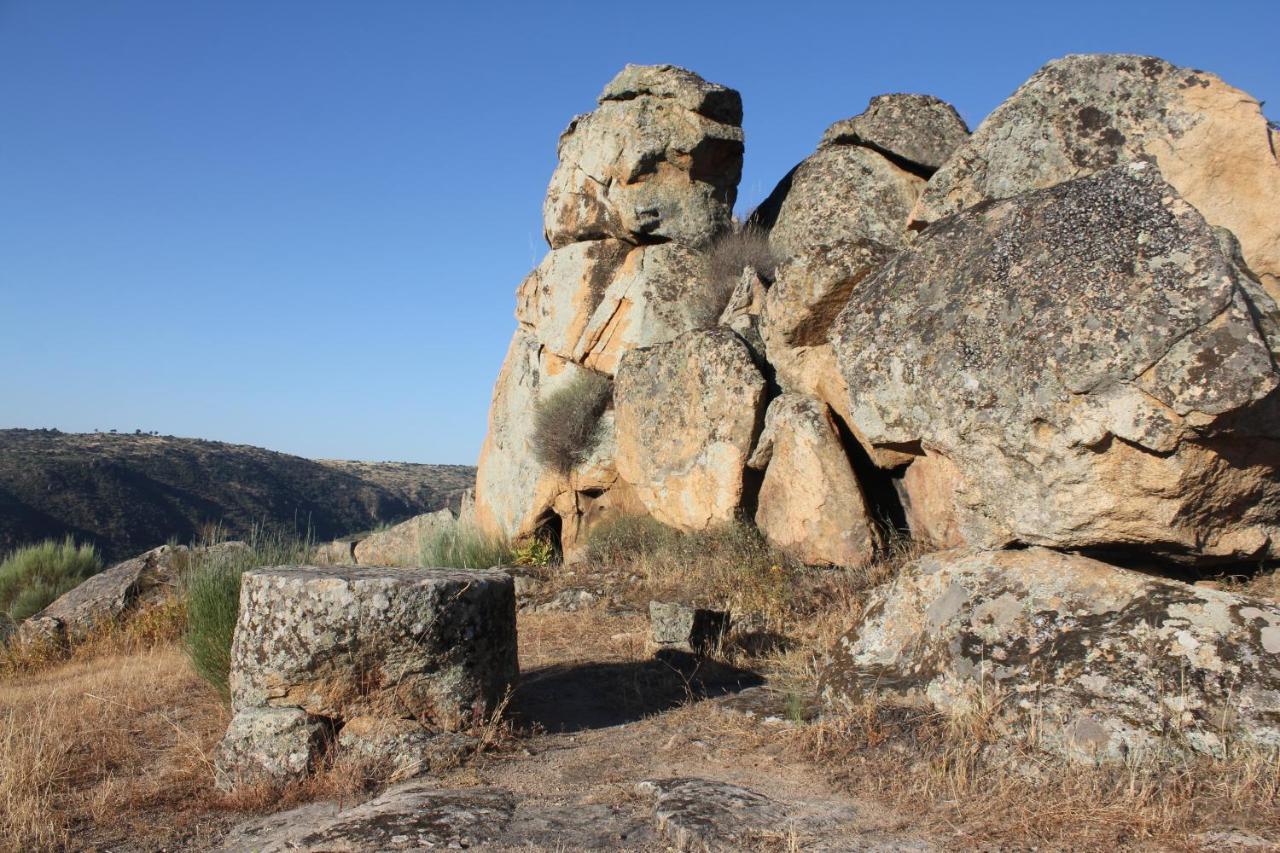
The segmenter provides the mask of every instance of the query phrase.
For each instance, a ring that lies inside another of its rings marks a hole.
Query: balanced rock
[[[911,217],[917,227],[991,199],[1005,198],[1062,182],[1141,157],[1153,157],[1168,182],[1211,223],[1230,229],[1241,242],[1246,262],[1274,298],[1280,298],[1280,219],[1276,212],[1280,189],[1280,140],[1263,115],[1258,101],[1207,72],[1177,67],[1157,58],[1126,55],[1073,55],[1048,63],[995,110],[929,183]]]
[[[855,566],[868,562],[874,555],[878,537],[867,504],[843,446],[833,416],[825,405],[811,397],[787,393],[774,399],[768,408],[764,430],[748,464],[764,472],[755,515],[756,524],[772,543],[808,564]]]
[[[930,175],[941,167],[969,136],[968,127],[953,106],[933,96],[917,94],[886,94],[872,98],[867,109],[857,116],[837,122],[827,129],[819,146],[858,145],[874,149]]]
[[[924,178],[900,167],[872,149],[854,145],[835,145],[822,148],[794,168],[761,204],[753,216],[753,223],[769,230],[770,245],[781,261],[819,247],[859,240],[870,240],[892,248],[899,248],[906,243],[908,217],[925,184]]]
[[[647,66],[628,65],[604,90],[593,113],[575,118],[561,137],[558,151],[560,163],[552,178],[544,207],[545,236],[553,249],[584,240],[613,237],[635,243],[674,241],[700,246],[729,226],[742,164],[743,145],[741,97],[734,90],[708,82],[692,72],[669,65]]]
[[[766,382],[753,362],[750,351],[734,333],[722,328],[691,333],[670,343],[629,351],[619,365],[614,391],[618,472],[647,512],[655,518],[679,529],[698,530],[733,520],[742,503],[746,463],[760,426]]]
[[[833,705],[858,704],[868,697],[918,704],[957,715],[995,706],[1000,724],[1019,737],[1036,734],[1040,745],[1075,759],[1121,759],[1127,755],[1195,751],[1222,756],[1228,742],[1280,747],[1280,609],[1272,603],[1129,571],[1079,556],[1032,548],[1002,552],[946,551],[919,558],[868,602],[863,623],[840,640],[823,669],[824,695]]]
[[[1275,390],[1280,380],[1271,349],[1279,343],[1276,305],[1238,263],[1229,235],[1214,229],[1163,180],[1154,164],[1137,160],[1081,179],[967,211],[937,224],[855,289],[832,334],[841,370],[849,390],[851,427],[875,447],[912,451],[931,460],[914,486],[932,497],[915,508],[935,515],[925,527],[954,531],[953,539],[981,547],[1034,544],[1070,549],[1132,549],[1190,560],[1255,558],[1274,553],[1280,542],[1280,431]]]

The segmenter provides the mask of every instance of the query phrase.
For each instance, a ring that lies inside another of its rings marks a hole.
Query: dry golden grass
[[[201,821],[211,776],[209,753],[227,723],[227,713],[220,700],[192,672],[181,652],[172,647],[64,664],[0,683],[0,845],[6,849],[44,849],[66,845],[74,835],[78,847],[87,835],[136,843],[154,837],[158,843],[176,837],[198,838],[209,830]],[[118,817],[129,813],[128,827]]]
[[[830,715],[793,733],[793,744],[834,781],[857,795],[872,795],[930,831],[951,836],[962,849],[988,845],[1036,846],[1052,849],[1098,849],[1144,845],[1152,849],[1198,849],[1192,836],[1224,828],[1261,831],[1274,835],[1280,825],[1280,759],[1274,751],[1240,750],[1226,758],[1102,766],[1067,765],[1048,755],[1001,740],[994,724],[994,704],[961,719],[870,703],[839,715]]]

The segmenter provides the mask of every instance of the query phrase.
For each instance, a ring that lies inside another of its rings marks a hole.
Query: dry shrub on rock
[[[706,261],[706,287],[698,294],[699,300],[698,313],[707,325],[716,325],[744,271],[749,267],[765,280],[772,281],[776,272],[777,260],[770,246],[768,230],[753,223],[739,221],[713,240],[707,250]]]
[[[563,387],[549,394],[539,402],[534,416],[533,449],[538,459],[544,466],[566,474],[589,456],[595,444],[597,425],[611,398],[612,382],[607,376],[584,370]]]

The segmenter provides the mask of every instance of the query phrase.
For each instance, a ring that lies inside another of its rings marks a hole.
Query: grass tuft
[[[540,401],[534,414],[534,427],[532,441],[535,456],[544,466],[566,474],[587,458],[595,446],[598,423],[611,398],[612,382],[607,376],[589,371],[582,371],[565,386],[551,393]]]
[[[22,621],[39,612],[59,597],[102,569],[102,562],[92,544],[78,545],[69,537],[62,542],[48,540],[38,544],[17,549],[0,562],[0,640],[13,632]]]
[[[451,525],[424,540],[422,545],[421,566],[435,568],[486,569],[498,566],[511,565],[515,561],[510,546],[501,538],[490,536],[469,525]]]
[[[733,227],[716,238],[708,247],[706,263],[706,285],[699,295],[698,313],[706,325],[716,326],[744,271],[750,266],[763,280],[772,281],[775,276],[778,263],[769,244],[767,230],[757,225],[738,221]]]
[[[232,638],[238,613],[241,575],[252,568],[306,563],[313,547],[309,538],[257,527],[251,534],[245,549],[194,549],[183,583],[186,617],[185,643],[187,654],[195,670],[225,698],[229,698],[229,676]]]

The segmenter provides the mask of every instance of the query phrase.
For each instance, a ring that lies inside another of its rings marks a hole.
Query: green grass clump
[[[307,563],[312,547],[311,539],[294,534],[258,528],[252,532],[244,549],[193,548],[183,583],[187,623],[184,641],[187,653],[195,670],[225,697],[229,697],[229,677],[232,639],[238,614],[241,576],[248,570],[264,567]]]
[[[612,382],[607,376],[584,370],[562,387],[548,395],[540,401],[534,414],[534,426],[532,442],[535,455],[542,464],[561,473],[567,473],[589,456],[596,443],[598,422],[611,400]]]
[[[500,538],[487,535],[472,526],[459,524],[450,526],[424,539],[421,552],[421,566],[436,568],[483,569],[513,564],[515,560],[510,544]]]
[[[15,630],[18,624],[43,609],[59,597],[102,569],[102,562],[92,544],[78,545],[69,537],[62,542],[51,540],[18,549],[9,554],[0,565],[0,640]]]

